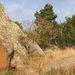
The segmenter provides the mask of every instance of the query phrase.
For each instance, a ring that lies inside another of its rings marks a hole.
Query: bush
[[[51,43],[53,39],[55,39],[58,35],[60,33],[60,28],[57,28],[56,25],[54,25],[54,22],[50,22],[45,19],[45,18],[41,18],[41,17],[37,18],[34,22],[30,22],[29,20],[27,23],[25,20],[24,25],[25,26],[29,24],[29,29],[27,30],[28,31],[28,34],[26,35],[32,39],[33,40],[43,49],[46,49],[50,44],[53,44]],[[35,25],[37,25],[35,26]],[[26,23],[25,23],[26,22]],[[26,30],[25,30],[26,31]],[[26,32],[25,32],[26,33]]]
[[[4,75],[11,75],[13,73],[6,71],[5,71],[1,74]]]
[[[49,73],[47,74],[40,74],[43,75],[54,75]]]

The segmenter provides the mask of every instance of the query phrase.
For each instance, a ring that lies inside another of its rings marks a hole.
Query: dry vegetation
[[[34,57],[30,57],[30,65],[28,65],[28,69],[37,69],[42,68],[57,61],[58,60],[69,57],[75,57],[75,50],[72,48],[68,48],[64,50],[56,50],[50,53],[46,53],[45,55],[41,56],[37,55],[39,56],[35,56],[34,54]]]
[[[67,59],[68,58],[69,58],[73,57],[71,58],[75,57],[75,50],[72,48],[68,48],[64,50],[56,50],[52,52],[44,54],[43,56],[31,54],[30,56],[29,54],[29,60],[30,58],[29,64],[26,65],[26,67],[28,70],[29,71],[34,71],[34,72],[29,74],[29,72],[27,75],[50,75],[51,75],[53,74],[48,74],[49,73],[43,74],[41,73],[42,69],[47,66],[54,63],[57,65],[60,65],[55,62],[62,60],[63,62],[62,63],[68,60]],[[75,68],[73,65],[72,68],[71,67],[68,71],[67,69],[65,73],[62,68],[58,70],[59,69],[55,70],[51,70],[51,72],[54,74],[52,75],[70,75],[75,75]],[[26,75],[23,71],[22,73],[22,71],[13,71],[13,74],[9,74],[12,75],[14,74],[15,75]],[[63,60],[64,58],[65,60]],[[70,60],[69,59],[69,61],[70,61]],[[67,62],[67,64],[68,64],[68,63]],[[71,64],[72,64],[72,63],[71,62]],[[1,75],[2,75],[2,74],[1,73]],[[6,75],[6,74],[5,73],[5,75]],[[66,59],[65,59],[65,58],[66,58]]]
[[[62,60],[64,63],[66,60],[63,61],[63,58],[74,57],[75,57],[75,50],[72,48],[68,48],[64,50],[56,50],[50,53],[48,53],[42,56],[38,56],[40,55],[36,56],[35,55],[32,57],[30,57],[30,64],[28,65],[27,66],[28,69],[31,70],[36,70],[41,71],[43,67],[44,68],[46,66],[47,66],[59,60]],[[67,62],[67,64],[68,64],[68,63]],[[71,62],[71,64],[72,64],[72,63]],[[36,75],[36,74],[35,73],[35,75]]]

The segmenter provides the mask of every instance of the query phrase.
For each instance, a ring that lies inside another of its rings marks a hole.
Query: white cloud
[[[71,16],[72,12],[70,11],[64,11],[63,17],[70,16]]]
[[[39,5],[35,5],[34,4],[33,9],[37,9],[41,7]]]
[[[63,17],[67,17],[65,16],[70,17],[75,14],[74,11],[75,13],[75,7],[64,7],[63,10],[63,12],[61,13]]]
[[[35,11],[33,10],[27,9],[22,6],[15,4],[11,4],[13,5],[9,5],[6,7],[7,11],[6,9],[7,14],[11,17],[9,18],[23,18],[26,17],[24,18],[29,17],[33,15]]]
[[[74,11],[75,13],[75,0],[10,0],[4,1],[6,0],[2,0],[0,1],[4,3],[2,4],[4,4],[6,9],[6,13],[8,14],[11,19],[21,20],[24,19],[22,20],[28,19],[32,19],[33,18],[34,20],[34,15],[35,11],[39,11],[40,9],[44,8],[45,4],[48,3],[54,6],[53,7],[55,14],[57,14],[58,16],[58,18],[63,19],[67,16],[69,17],[73,15],[74,13],[75,15]]]
[[[54,9],[55,14],[60,14],[61,13],[58,9]]]
[[[71,4],[75,4],[75,0],[72,0],[67,3]]]

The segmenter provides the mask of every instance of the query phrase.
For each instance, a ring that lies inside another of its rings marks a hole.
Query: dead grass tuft
[[[28,69],[33,70],[38,69],[36,70],[42,69],[42,68],[55,62],[58,60],[69,57],[75,57],[75,50],[72,48],[68,48],[64,50],[56,50],[50,53],[48,53],[40,57],[36,57],[30,58],[30,65],[28,65]],[[34,59],[36,60],[33,60]]]

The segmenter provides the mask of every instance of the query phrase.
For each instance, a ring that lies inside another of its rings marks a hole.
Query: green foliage
[[[34,57],[36,55],[34,53],[30,53],[29,56],[30,57]]]
[[[37,10],[35,14],[34,14],[36,18],[40,17],[44,18],[48,21],[52,22],[53,21],[58,17],[56,16],[58,15],[54,14],[53,10],[53,6],[50,4],[46,4],[44,7],[44,9],[42,9],[38,12]]]
[[[46,25],[42,26],[40,34],[40,41],[39,45],[43,48],[45,48],[49,46],[51,38],[50,38],[52,34],[51,29],[51,27]],[[39,28],[40,30],[40,27]]]
[[[28,33],[28,36],[32,39],[37,43],[38,43],[39,46],[43,49],[47,48],[47,46],[48,48],[50,44],[55,45],[56,45],[60,48],[64,48],[63,49],[67,47],[71,47],[75,46],[75,15],[74,15],[71,17],[65,17],[66,21],[62,23],[58,24],[55,20],[57,17],[57,16],[53,11],[53,6],[50,4],[46,4],[44,7],[44,9],[42,9],[38,12],[37,10],[35,14],[34,14],[36,18],[36,19],[34,23],[36,24],[36,29],[35,27],[33,31],[32,29],[32,31]]]
[[[41,67],[39,70],[40,71],[42,71]]]
[[[73,75],[73,71],[71,71],[70,70],[69,75]]]
[[[60,75],[66,75],[66,72],[62,71],[61,70]]]
[[[40,40],[39,44],[42,49],[43,47],[43,49],[48,47],[50,44],[54,44],[61,48],[63,48],[63,49],[67,47],[71,47],[75,46],[75,15],[73,15],[72,18],[68,17],[66,17],[66,21],[65,22],[60,24],[54,25],[51,27],[52,21],[50,25],[47,21],[46,22],[44,18],[43,22],[41,18],[41,22],[39,19],[37,23],[38,25],[38,30],[39,28],[38,32],[39,31],[41,30],[40,35]]]
[[[31,53],[30,52],[29,57],[35,57],[33,56],[37,57],[35,56],[41,56],[39,54]]]
[[[48,73],[46,74],[40,74],[43,75],[54,75],[49,73]]]
[[[42,9],[39,12],[37,10],[36,13],[34,14],[36,18],[35,23],[37,25],[36,34],[39,34],[38,36],[40,37],[38,39],[39,42],[38,43],[40,47],[44,49],[48,47],[51,44],[51,40],[54,39],[57,37],[57,34],[58,32],[55,31],[58,29],[56,28],[57,22],[55,20],[57,18],[57,15],[53,12],[53,6],[50,4],[47,3],[46,5],[44,6],[44,9]],[[56,29],[56,30],[55,30]],[[59,31],[59,30],[58,31]]]
[[[1,74],[4,75],[12,75],[12,73],[10,72],[5,71]]]
[[[60,37],[59,37],[56,39],[59,47],[62,48],[71,47],[75,45],[75,15],[73,15],[72,18],[68,17],[68,19],[67,17],[65,22],[61,24],[62,26],[62,34],[61,32],[62,36]]]
[[[43,18],[40,17],[38,18],[34,21],[37,25],[37,27],[33,30],[31,31],[27,34],[28,36],[29,37],[33,40],[43,49],[48,48],[46,47],[50,47],[49,46],[52,42],[53,38],[54,39],[59,35],[60,31],[58,26],[54,25],[54,22],[50,22]],[[30,28],[30,30],[31,30],[31,29]]]
[[[51,45],[52,40],[56,38],[58,35],[60,31],[59,32],[59,27],[56,26],[56,24],[55,26],[53,22],[50,22],[45,19],[40,17],[41,18],[37,18],[35,21],[36,24],[38,25],[35,31],[36,33],[37,34],[38,34],[37,38],[38,36],[38,41],[40,42],[37,42],[42,49],[44,49],[48,47],[49,47],[50,43]]]

